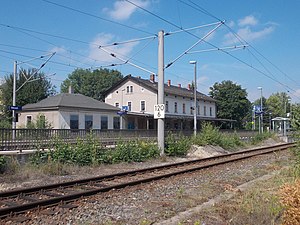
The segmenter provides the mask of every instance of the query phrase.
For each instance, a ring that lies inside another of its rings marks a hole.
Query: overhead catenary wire
[[[29,80],[30,82],[30,79],[40,71],[50,60],[55,54],[55,52],[51,54],[47,60],[46,58],[46,61],[42,64],[41,65],[37,70],[35,70],[33,74],[27,79],[26,80],[15,92],[18,92]],[[38,58],[42,59],[48,56],[39,56],[41,57],[37,57],[33,59],[31,59],[31,61],[35,59],[40,59]],[[27,61],[29,61],[28,59]],[[22,63],[24,63],[23,61]]]
[[[99,49],[100,49],[109,54],[110,56],[115,58],[123,62],[125,63],[123,64],[128,64],[139,69],[149,73],[152,74],[157,74],[153,72],[142,67],[130,62],[129,60],[126,60],[116,55],[115,53],[111,52],[108,51],[100,46],[99,45]]]
[[[170,67],[173,63],[180,59],[180,58],[186,54],[192,49],[196,46],[201,42],[202,42],[216,30],[224,23],[220,22],[219,23],[215,28],[210,31],[195,43],[186,50],[172,61],[165,66],[165,68],[166,68]]]
[[[238,45],[240,46],[235,46],[221,47],[217,48],[207,49],[192,51],[187,52],[186,54],[191,54],[200,53],[207,52],[216,51],[225,50],[240,49],[244,49],[248,47],[250,45]]]
[[[48,0],[40,0],[42,1],[56,6],[70,10],[84,15],[99,19],[103,21],[104,21],[117,25],[130,29],[144,33],[148,34],[153,35],[153,34],[147,31],[134,27],[124,24],[111,20],[101,17],[97,15],[92,14],[87,12],[64,5]]]
[[[264,59],[269,63],[276,69],[292,81],[296,83],[298,83],[298,82],[291,78],[288,74],[283,71],[266,57],[261,53],[252,45],[245,40],[238,34],[229,26],[226,24],[224,24],[227,28],[240,42],[240,43],[249,45],[250,49],[251,48]],[[205,14],[211,17],[220,21],[221,19],[217,17],[208,11],[206,10],[198,4],[192,1],[193,0],[188,0],[194,5],[189,4],[182,0],[177,0],[188,6]],[[264,64],[256,57],[255,58],[260,64]],[[275,76],[271,73],[275,80],[276,80]],[[284,84],[284,88],[288,86]],[[249,48],[248,51],[250,52]],[[270,72],[269,70],[266,71]],[[266,68],[265,65],[264,68]],[[298,95],[297,98],[299,98]],[[251,54],[254,56],[252,53]]]
[[[262,71],[261,70],[254,67],[248,63],[244,61],[224,50],[220,50],[224,53],[228,55],[242,63],[247,66],[255,70],[265,76],[269,78],[275,82],[285,87],[288,85],[284,84],[271,76]],[[144,11],[163,21],[180,29],[181,29],[181,27],[174,23],[169,21],[158,15],[157,15],[133,2],[129,0],[124,0],[131,4]],[[207,11],[201,8],[201,9],[202,10],[198,9],[202,12],[213,17],[214,18],[220,20],[218,21],[222,21],[220,19],[214,16]],[[204,40],[202,41],[212,46],[213,47],[218,48],[217,46],[207,41]],[[188,31],[184,31],[187,33],[199,39],[200,38],[196,35]],[[292,90],[295,91],[295,90],[289,87],[291,91]],[[195,3],[194,3],[194,4],[198,5]],[[192,2],[191,0],[190,2]]]

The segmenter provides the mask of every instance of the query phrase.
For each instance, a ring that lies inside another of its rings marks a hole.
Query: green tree
[[[251,102],[247,98],[247,94],[246,90],[241,88],[241,86],[236,84],[231,81],[227,80],[220,83],[215,83],[210,89],[209,95],[216,100],[217,110],[217,117],[222,118],[237,120],[236,124],[237,128],[243,128],[247,120],[251,121],[251,117],[248,118],[251,111]]]
[[[300,131],[300,104],[298,103],[296,104],[292,104],[291,107],[291,124],[293,129]]]
[[[52,95],[56,94],[55,88],[50,81],[46,79],[45,74],[41,72],[36,73],[35,70],[31,69],[28,70],[20,69],[17,75],[16,86],[17,90],[16,95],[16,106],[23,106],[31,103],[35,103]],[[4,78],[4,82],[1,86],[0,92],[2,93],[1,99],[2,103],[5,107],[4,108],[4,114],[6,118],[10,118],[12,113],[8,110],[8,106],[12,106],[13,78],[13,73]]]
[[[286,113],[289,112],[290,108],[290,104],[289,101],[290,97],[284,92],[280,92],[282,93],[276,92],[278,93],[273,94],[267,99],[266,103],[267,107],[272,114],[272,117],[286,117]]]
[[[62,82],[61,88],[61,92],[64,93],[68,92],[69,85],[73,88],[75,93],[79,93],[93,98],[99,100],[104,101],[104,92],[114,85],[117,82],[123,78],[122,74],[116,70],[102,69],[92,70],[94,71],[83,69],[77,69],[71,73],[66,80]]]

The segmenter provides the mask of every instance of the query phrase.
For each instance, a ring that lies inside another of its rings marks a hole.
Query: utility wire
[[[227,52],[223,50],[220,50],[224,53],[239,61],[240,62],[253,69],[265,76],[278,83],[285,87],[287,87],[287,85],[286,85],[262,71],[254,67],[248,63]],[[126,1],[133,5],[154,16],[165,22],[178,28],[181,29],[181,27],[176,24],[165,19],[138,5],[129,0],[124,0]],[[214,16],[207,11],[200,7],[199,11],[211,16],[214,18],[219,20],[220,22],[220,19]],[[213,47],[218,48],[217,46],[207,41],[204,40],[202,41],[212,46]],[[188,31],[184,31],[187,33],[199,39],[199,37],[198,36],[193,34]],[[290,88],[290,90],[296,91],[294,89]],[[192,3],[196,5],[198,4],[194,3]],[[179,0],[180,1],[182,2],[183,1]],[[190,2],[192,2],[191,0]]]
[[[253,46],[245,40],[239,35],[229,26],[226,24],[224,24],[229,30],[242,44],[245,43],[247,44],[258,54],[273,66],[280,72],[283,74],[292,81],[296,83],[299,83],[293,79],[283,71],[277,66],[273,63],[261,53]],[[190,6],[190,7],[203,13],[211,17],[220,21],[221,19],[212,14],[206,10],[198,4],[190,0],[189,0],[193,5],[187,3],[182,0],[177,0],[179,1],[186,5]],[[249,51],[255,58],[261,65],[262,63],[262,62]],[[267,67],[263,66],[269,73],[271,72],[265,68]],[[271,73],[274,78],[276,77]],[[288,85],[284,85],[285,87]],[[195,6],[197,7],[194,7]]]
[[[100,49],[109,54],[110,56],[115,58],[123,62],[125,63],[123,64],[128,64],[133,66],[139,69],[149,73],[152,74],[157,74],[153,72],[137,65],[133,63],[132,63],[128,60],[126,60],[122,58],[121,58],[114,53],[112,52],[110,52],[100,46],[99,45],[99,49]]]
[[[79,13],[85,15],[95,18],[100,19],[100,20],[115,24],[127,28],[137,31],[152,35],[154,35],[153,34],[147,31],[143,30],[124,24],[111,20],[95,15],[87,12],[64,5],[51,1],[47,0],[40,0],[50,4],[63,8]]]
[[[197,45],[201,42],[202,42],[209,36],[224,23],[219,23],[218,26],[217,26],[213,29],[210,31],[204,36],[195,43],[185,51],[172,61],[164,67],[167,68],[171,66],[171,65],[179,59],[186,54]]]

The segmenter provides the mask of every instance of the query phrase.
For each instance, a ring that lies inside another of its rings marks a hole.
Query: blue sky
[[[128,1],[98,0],[68,0],[2,0],[0,10],[0,79],[13,72],[13,62],[18,60],[18,68],[24,68],[39,67],[44,63],[46,58],[33,60],[27,63],[22,62],[54,52],[57,52],[42,69],[59,89],[60,84],[76,68],[96,68],[100,67],[119,70],[124,75],[130,74],[144,78],[149,78],[151,72],[157,73],[157,55],[158,41],[156,36],[161,29],[172,34],[165,36],[165,65],[178,58],[171,66],[165,69],[165,82],[170,79],[173,85],[181,84],[185,88],[194,78],[194,65],[188,64],[190,60],[197,60],[197,77],[198,91],[208,95],[209,89],[214,83],[226,80],[231,80],[247,90],[249,100],[254,101],[260,97],[260,91],[256,88],[261,86],[265,97],[277,92],[287,92],[291,97],[293,102],[300,102],[300,70],[299,55],[300,45],[299,40],[300,25],[299,21],[300,1],[296,0],[283,1],[259,0],[245,1],[231,0],[227,1],[205,0],[132,0]],[[219,22],[224,19],[226,23],[219,27],[203,41],[191,48],[198,41],[218,25],[212,25],[190,30],[188,29]],[[212,49],[245,45],[251,44],[247,48],[205,51]],[[98,46],[106,46],[113,43],[120,43],[116,46],[103,47],[105,51],[101,50]],[[122,42],[136,39],[140,40],[127,43]],[[116,54],[116,58],[111,57],[109,53]],[[134,6],[138,4],[141,8]],[[237,34],[240,40],[236,38]]]

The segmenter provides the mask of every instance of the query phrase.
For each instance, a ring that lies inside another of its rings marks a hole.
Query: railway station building
[[[135,77],[128,75],[121,80],[107,91],[105,95],[105,102],[120,109],[121,129],[157,129],[157,122],[154,118],[154,107],[157,103],[158,84],[155,80],[155,75],[150,75],[150,79],[143,79],[139,77]],[[194,92],[190,84],[186,87],[182,87],[181,84],[176,85],[172,85],[169,79],[164,86],[165,97],[164,95],[165,113],[165,129],[172,130],[193,130],[194,108]],[[223,123],[233,123],[233,120],[219,119],[216,116],[216,101],[212,98],[202,93],[197,92],[197,102],[196,109],[198,130],[201,126],[201,122],[208,121],[218,124]]]

